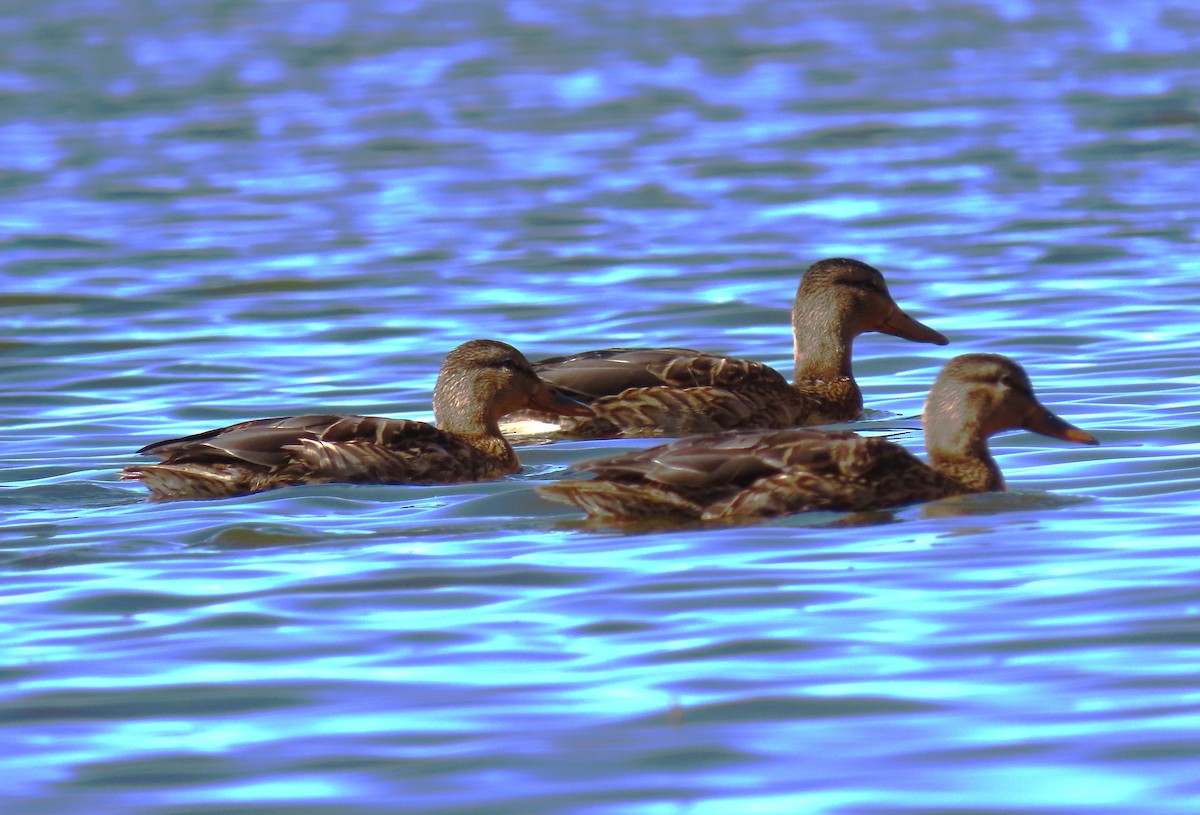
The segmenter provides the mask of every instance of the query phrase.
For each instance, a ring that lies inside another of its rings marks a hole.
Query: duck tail
[[[155,501],[220,498],[249,493],[265,489],[265,485],[255,485],[250,478],[251,474],[241,468],[230,466],[216,467],[189,463],[179,464],[159,464],[127,467],[120,474],[120,480],[139,481],[150,490],[150,499]]]

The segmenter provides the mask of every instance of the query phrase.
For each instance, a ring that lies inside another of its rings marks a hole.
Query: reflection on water
[[[1200,22],[1190,3],[763,3],[754,0],[655,9],[623,3],[210,4],[17,3],[0,20],[0,367],[3,651],[0,735],[9,813],[346,813],[405,812],[688,813],[1187,812],[1197,810],[1195,517],[1200,458],[1195,170],[1200,113],[1191,58]],[[250,418],[326,410],[430,418],[429,396],[442,355],[472,336],[503,338],[533,357],[620,345],[684,345],[790,366],[787,310],[801,270],[824,256],[857,256],[881,268],[909,312],[951,337],[944,350],[866,334],[854,348],[872,429],[923,453],[915,416],[942,361],[972,351],[1002,352],[1024,363],[1046,404],[1102,440],[1094,450],[1011,433],[992,444],[1012,490],[854,517],[822,512],[733,527],[604,531],[532,490],[573,463],[642,446],[634,439],[523,447],[524,473],[499,482],[448,488],[327,485],[212,502],[153,505],[115,475],[144,443]]]

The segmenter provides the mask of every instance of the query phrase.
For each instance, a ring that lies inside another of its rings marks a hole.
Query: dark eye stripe
[[[999,386],[1012,390],[1026,396],[1033,397],[1032,387],[1007,374],[999,374],[988,377],[981,377],[975,381],[979,384]]]
[[[873,290],[875,287],[873,281],[866,279],[849,279],[843,278],[838,281],[839,284],[869,290]]]

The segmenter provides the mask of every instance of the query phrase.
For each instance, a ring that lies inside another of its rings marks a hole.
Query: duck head
[[[798,339],[828,325],[831,318],[838,327],[841,341],[848,344],[858,335],[870,331],[876,331],[914,341],[944,345],[949,342],[945,336],[906,314],[892,298],[882,274],[872,266],[857,260],[845,258],[828,258],[812,264],[802,277],[793,306],[793,325]]]
[[[512,346],[495,340],[477,339],[462,344],[450,352],[443,362],[435,386],[433,404],[436,425],[441,429],[465,435],[480,434],[499,435],[497,424],[499,418],[514,411],[529,408],[561,415],[590,416],[593,412],[587,405],[565,395],[539,378],[524,355]]]
[[[1001,354],[964,354],[951,360],[942,368],[925,401],[925,441],[930,453],[975,453],[986,448],[988,437],[1007,430],[1025,430],[1082,444],[1099,444],[1096,437],[1058,417],[1033,394],[1033,386],[1024,368]]]

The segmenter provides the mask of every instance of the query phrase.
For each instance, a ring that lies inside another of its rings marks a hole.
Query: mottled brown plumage
[[[967,493],[1003,490],[1003,477],[987,446],[988,437],[1004,430],[1022,428],[1048,436],[1094,445],[1096,438],[1062,420],[1038,402],[1025,371],[1009,358],[992,354],[969,354],[950,360],[939,375],[927,399],[924,419],[928,466],[894,442],[843,432],[823,432],[801,429],[722,433],[691,437],[628,454],[584,463],[578,469],[595,475],[592,480],[564,480],[537,488],[551,500],[574,504],[595,518],[613,522],[664,518],[686,520],[738,520],[820,509],[851,511],[879,509]]]
[[[592,405],[596,416],[558,422],[563,434],[575,437],[678,435],[734,429],[794,427],[855,419],[862,414],[862,396],[851,370],[851,351],[854,338],[867,331],[879,331],[915,341],[946,344],[946,337],[906,315],[892,299],[880,271],[855,259],[833,258],[814,263],[802,277],[793,305],[794,382],[790,385],[782,374],[759,362],[680,348],[642,349],[614,348],[543,360],[533,365],[540,376],[565,392]],[[513,419],[548,417],[525,414]]]
[[[543,383],[520,352],[506,344],[490,340],[472,340],[451,351],[441,367],[434,392],[435,426],[411,420],[339,415],[314,415],[253,420],[189,436],[146,445],[138,453],[158,456],[163,463],[125,468],[120,478],[144,482],[154,499],[213,498],[255,492],[282,486],[328,482],[430,484],[492,480],[521,468],[515,452],[500,433],[497,422],[503,414],[528,406],[540,410],[589,415],[591,409]]]

